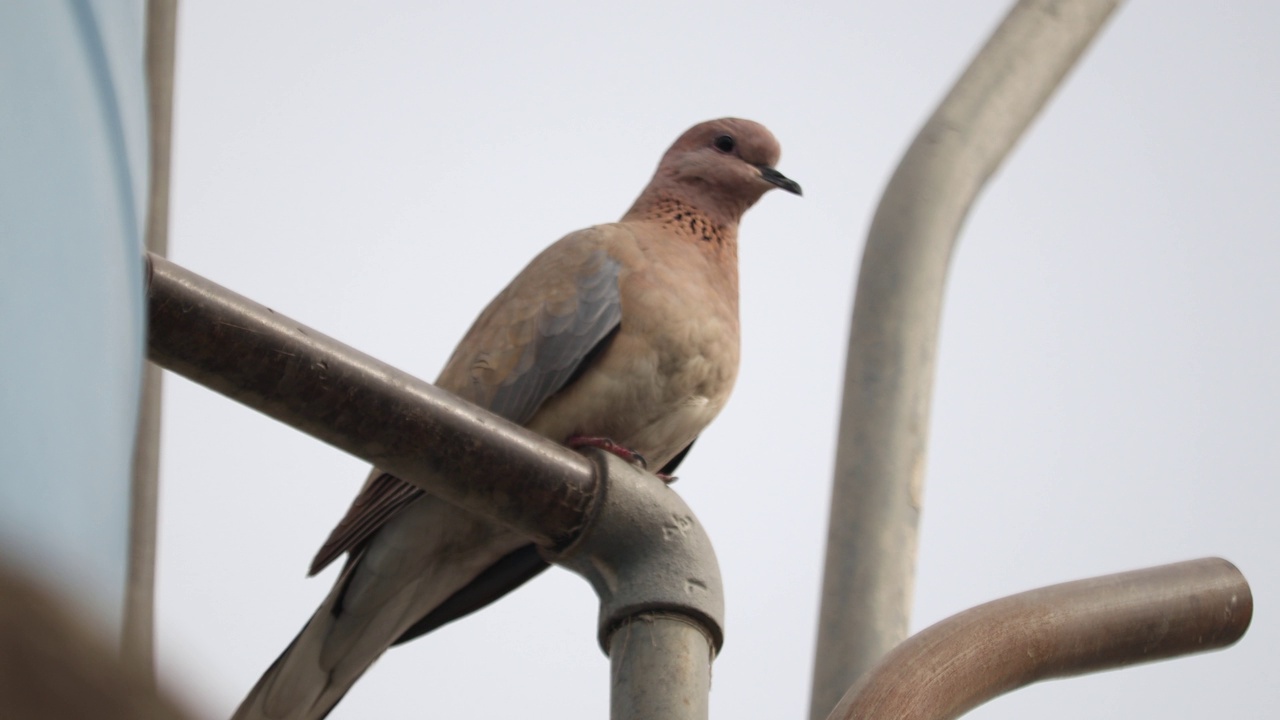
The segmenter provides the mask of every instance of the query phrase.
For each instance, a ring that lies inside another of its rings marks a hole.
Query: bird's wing
[[[532,543],[514,550],[491,566],[404,632],[393,644],[398,645],[412,640],[479,609],[500,598],[539,574],[549,567]],[[663,474],[671,475],[693,446],[691,442],[660,470]]]
[[[390,518],[422,494],[421,489],[374,467],[364,486],[344,516],[330,534],[313,559],[307,575],[312,576],[320,572],[344,553],[358,546]]]
[[[576,379],[611,338],[621,319],[619,280],[622,264],[607,253],[604,242],[609,226],[572,233],[540,254],[487,306],[463,338],[438,380],[436,385],[518,424],[526,423],[546,400]],[[357,548],[395,514],[423,494],[419,488],[376,469],[315,557],[309,570],[313,575],[347,552]],[[533,575],[522,569],[519,575],[527,579]]]

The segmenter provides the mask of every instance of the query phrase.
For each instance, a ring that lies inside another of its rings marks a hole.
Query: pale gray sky
[[[784,146],[780,170],[805,185],[804,199],[773,193],[746,216],[741,235],[743,366],[734,399],[681,469],[678,489],[708,527],[717,548],[728,594],[727,646],[714,668],[713,717],[801,718],[806,713],[835,429],[853,285],[866,228],[885,181],[918,127],[1011,3],[1006,0],[877,3],[651,2],[621,7],[604,3],[313,2],[183,2],[180,14],[171,252],[178,263],[412,373],[431,380],[475,314],[539,249],[572,229],[615,219],[630,205],[671,140],[696,121],[732,114],[768,124]],[[1130,1],[1118,14],[978,202],[961,236],[944,307],[913,629],[997,596],[1056,582],[1215,554],[1235,561],[1252,583],[1258,610],[1245,640],[1227,651],[1034,687],[990,703],[971,718],[1273,716],[1280,694],[1274,675],[1280,632],[1272,600],[1280,592],[1275,523],[1280,475],[1280,283],[1280,148],[1271,136],[1280,128],[1280,8],[1265,1],[1219,3]],[[363,463],[171,375],[164,428],[158,635],[162,673],[205,718],[224,718],[315,609],[334,577],[303,578],[309,559],[363,481]],[[387,654],[330,717],[607,717],[607,662],[595,644],[596,599],[584,581],[557,569],[484,612]]]

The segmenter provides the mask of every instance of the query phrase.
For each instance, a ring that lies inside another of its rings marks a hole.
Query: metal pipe
[[[546,559],[574,571],[590,582],[601,600],[598,636],[603,650],[612,655],[610,643],[615,629],[646,613],[678,614],[701,629],[711,642],[711,655],[718,653],[724,642],[724,605],[723,584],[714,550],[704,527],[679,495],[657,478],[604,451],[594,450],[588,454],[598,464],[598,489],[585,526],[572,545],[559,552],[543,552]]]
[[[162,374],[159,368],[147,362],[143,370],[138,429],[135,440],[130,499],[129,544],[121,650],[123,657],[136,664],[143,676],[154,679],[154,605]],[[150,187],[147,207],[146,246],[148,251],[164,256],[168,246],[169,192],[177,0],[149,0],[147,5],[146,62],[149,114]]]
[[[578,454],[255,303],[155,255],[148,255],[149,355],[151,361],[371,463],[446,500],[511,527],[544,547],[557,548],[570,541],[581,527],[597,484],[592,464]]]
[[[898,646],[850,689],[827,720],[851,720],[855,718],[894,718],[898,720],[946,720],[955,718],[997,696],[1041,680],[1088,673],[1227,647],[1240,639],[1250,624],[1253,607],[1250,586],[1236,567],[1224,559],[1208,558],[1050,586],[1003,598],[962,612],[927,628]]]
[[[601,601],[598,626],[599,641],[611,660],[611,720],[706,720],[708,715],[711,666],[724,641],[724,608],[723,585],[710,540],[701,524],[681,498],[662,481],[603,451],[595,450],[588,454],[599,466],[599,491],[581,535],[564,552],[543,555],[589,580]]]
[[[948,263],[957,234],[974,198],[1119,3],[1115,0],[1022,0],[1010,12],[917,136],[887,186],[872,223],[860,271],[850,337],[830,518],[810,717],[821,720],[853,681],[906,636],[911,602],[939,315]]]
[[[611,683],[611,720],[707,720],[711,677],[712,642],[703,629],[682,616],[660,613],[651,613],[637,616],[614,631],[610,637]]]

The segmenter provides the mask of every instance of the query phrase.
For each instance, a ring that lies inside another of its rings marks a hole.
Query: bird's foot
[[[675,482],[679,477],[666,473],[662,473],[660,472],[655,475],[666,484],[669,485]]]
[[[586,447],[594,447],[610,453],[628,462],[638,466],[642,469],[647,470],[648,464],[643,455],[617,443],[608,438],[578,435],[573,435],[564,443],[570,448],[576,450]]]

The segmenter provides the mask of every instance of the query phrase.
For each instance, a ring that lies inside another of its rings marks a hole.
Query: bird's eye
[[[733,152],[736,145],[734,138],[728,135],[722,135],[717,137],[712,141],[715,148],[722,152],[727,153]]]

